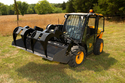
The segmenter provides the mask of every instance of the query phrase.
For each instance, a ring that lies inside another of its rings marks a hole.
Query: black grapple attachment
[[[31,34],[34,30],[34,29],[28,27],[30,26],[25,26],[24,28],[20,27],[16,27],[13,32],[13,36],[14,44],[17,45],[16,42],[16,38],[18,34],[20,34],[22,38],[24,45],[24,46],[27,50],[26,43],[27,34],[29,37]]]
[[[53,25],[49,24],[49,26],[48,24],[45,30],[43,30],[43,29],[36,26],[35,25],[34,29],[29,27],[30,26],[20,27],[16,27],[13,32],[13,40],[12,45],[30,52],[43,57],[44,58],[48,59],[52,61],[56,61],[66,63],[69,61],[69,56],[66,56],[66,52],[68,47],[65,43],[58,42],[58,41],[62,41],[63,37],[62,39],[63,29],[63,25]],[[16,40],[18,34],[22,35],[21,36],[21,38]]]

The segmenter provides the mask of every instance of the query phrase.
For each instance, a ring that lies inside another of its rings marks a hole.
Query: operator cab
[[[72,13],[65,15],[66,21],[64,27],[65,25],[65,35],[70,38],[77,40],[80,40],[81,39],[81,35],[82,33],[83,27],[85,20],[86,16],[84,15],[81,16],[81,13]],[[82,14],[83,14],[83,13],[82,12]]]
[[[95,37],[95,33],[97,36],[97,33],[100,33],[104,31],[104,20],[103,15],[94,13],[92,13],[92,11],[89,13],[70,13],[65,15],[66,20],[64,24],[65,32],[63,33],[67,36],[66,37],[72,38],[74,40],[81,41],[83,37],[83,35],[85,35],[86,33],[87,38],[91,37],[93,34]]]

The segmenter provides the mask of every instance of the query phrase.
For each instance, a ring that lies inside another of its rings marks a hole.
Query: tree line
[[[25,14],[37,14],[35,13],[40,14],[60,13],[64,13],[68,12],[66,13],[77,12],[89,12],[89,9],[93,9],[94,11],[94,12],[103,14],[104,16],[111,17],[117,16],[120,17],[124,17],[125,15],[125,0],[68,0],[68,2],[59,3],[59,4],[50,3],[46,0],[42,0],[40,1],[36,4],[29,4],[25,2],[17,1],[17,3],[20,14],[24,15]],[[14,9],[14,4],[12,5],[5,5],[2,3],[0,3],[0,15],[11,15],[15,14]]]
[[[42,0],[40,1],[36,4],[29,4],[25,2],[17,1],[17,5],[19,13],[20,14],[22,15],[27,14],[37,14],[35,13],[40,14],[46,14],[50,13],[48,14],[53,13],[63,13],[67,11],[65,11],[66,7],[66,3],[65,2],[58,4],[54,4],[50,3],[46,0]],[[15,5],[14,4],[10,5],[4,5],[4,4],[0,2],[0,15],[12,15],[16,14],[15,9]]]
[[[94,11],[94,12],[103,14],[104,15],[108,17],[115,17],[113,16],[121,17],[125,17],[125,0],[68,0],[66,7],[66,11],[69,12],[89,12],[89,9],[93,9]]]

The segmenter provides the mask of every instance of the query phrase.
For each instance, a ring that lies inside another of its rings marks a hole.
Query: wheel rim
[[[100,52],[102,52],[103,48],[103,43],[101,43],[100,46]]]
[[[77,64],[81,64],[84,58],[84,54],[81,50],[81,52],[78,52],[76,56],[76,62]]]

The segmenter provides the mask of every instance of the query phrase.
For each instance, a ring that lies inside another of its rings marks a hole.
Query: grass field
[[[47,28],[45,27],[49,24],[58,24],[58,18],[59,20],[60,25],[63,21],[64,19],[64,14],[52,14],[40,15],[34,14],[36,15],[32,14],[29,14],[31,15],[26,15],[24,16],[20,15],[19,18],[20,19],[19,22],[19,26],[22,26],[23,27],[27,25],[30,27],[34,28],[34,26],[38,26],[42,28]],[[11,15],[5,16],[7,15],[3,16],[0,16],[0,30],[1,28],[0,33],[1,34],[4,36],[7,35],[11,35],[15,27],[16,29],[17,26],[16,17],[17,19],[16,15]]]
[[[87,57],[84,63],[80,66],[76,68],[72,68],[70,67],[66,64],[61,64],[56,62],[52,62],[42,59],[42,58],[30,53],[12,46],[11,47],[12,38],[12,34],[11,36],[13,29],[17,26],[16,23],[16,16],[12,15],[13,16],[0,16],[1,20],[0,21],[0,68],[0,83],[125,83],[125,23],[121,23],[111,22],[106,21],[105,30],[105,32],[103,36],[105,46],[104,47],[104,51],[101,55],[95,56],[97,55],[92,54],[88,56]],[[58,17],[60,20],[60,24],[64,19],[63,15],[65,14],[52,14],[48,15],[30,15],[20,16],[19,26],[24,26],[28,25],[32,27],[36,25],[45,28],[47,24],[57,24],[58,22]]]

